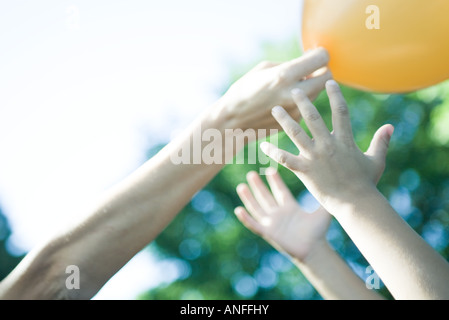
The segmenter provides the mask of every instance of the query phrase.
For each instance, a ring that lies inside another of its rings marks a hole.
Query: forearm
[[[326,124],[315,107],[301,90],[295,90],[293,95],[313,139],[280,107],[273,108],[273,115],[299,149],[299,155],[296,156],[267,143],[261,144],[261,149],[273,159],[293,171],[327,211],[334,215],[394,296],[399,299],[449,299],[449,264],[419,236],[393,209],[375,187],[385,168],[385,160],[389,143],[395,127],[386,125],[377,130],[367,151],[363,154],[354,142],[348,108],[338,85],[335,81],[329,81],[326,86],[332,111],[332,123],[333,131],[329,132]]]
[[[385,198],[373,187],[365,195],[353,200],[352,204],[329,205],[328,209],[334,215],[396,299],[449,299],[449,264],[414,231],[393,209]]]
[[[293,261],[302,273],[324,299],[329,300],[377,300],[382,298],[376,291],[367,289],[365,284],[353,271],[346,263],[329,245],[324,239],[322,242],[318,243],[313,251],[303,260],[292,258]]]
[[[190,200],[194,194],[207,184],[224,166],[224,160],[216,164],[206,164],[202,162],[198,164],[174,164],[173,160],[183,146],[190,145],[185,151],[190,151],[192,157],[204,147],[204,142],[194,140],[204,131],[212,128],[222,133],[229,123],[218,114],[206,113],[177,139],[172,142],[132,174],[105,194],[91,209],[85,220],[54,238],[40,249],[36,249],[11,276],[13,287],[8,289],[11,298],[50,299],[60,295],[84,299],[90,298],[122,267],[137,253],[156,238]],[[32,290],[27,290],[25,298],[23,284],[29,282],[31,278],[44,276],[48,287],[57,283],[62,291],[65,291],[66,267],[69,265],[77,265],[80,271],[80,289],[67,292],[54,292],[36,288],[34,296]],[[44,265],[50,265],[52,270],[41,270],[43,260],[50,261]],[[199,143],[199,149],[194,150],[193,145]],[[41,271],[39,276],[33,274]]]
[[[142,248],[155,239],[192,197],[197,192],[211,180],[219,171],[243,146],[241,142],[246,140],[242,131],[251,128],[253,133],[278,127],[270,115],[272,107],[276,105],[284,105],[297,120],[300,115],[289,93],[293,87],[300,88],[310,96],[315,97],[322,89],[326,80],[332,76],[329,72],[315,76],[311,74],[327,65],[329,58],[327,52],[322,49],[316,49],[297,59],[281,64],[264,63],[256,67],[234,84],[215,106],[208,111],[176,140],[171,143],[124,181],[116,186],[89,210],[89,216],[81,223],[56,237],[37,251],[32,252],[30,256],[14,274],[3,288],[8,288],[8,292],[23,292],[15,284],[28,282],[20,280],[34,278],[30,271],[42,269],[37,261],[51,261],[52,271],[39,275],[40,281],[53,283],[53,279],[64,278],[65,267],[69,264],[78,266],[81,273],[81,294],[78,298],[89,298],[117,271]],[[193,161],[188,164],[177,164],[178,153],[186,148],[192,153],[186,157]],[[239,146],[226,144],[234,139],[235,135],[240,134]],[[231,139],[227,136],[230,130],[242,128],[231,133]],[[17,290],[9,290],[15,285]],[[62,289],[65,284],[59,284]]]

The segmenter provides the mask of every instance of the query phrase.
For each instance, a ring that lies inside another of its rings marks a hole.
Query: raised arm
[[[313,141],[282,108],[273,108],[273,115],[282,126],[300,151],[298,157],[265,143],[261,147],[268,155],[294,172],[317,199],[339,222],[380,277],[396,299],[449,299],[449,264],[414,231],[393,209],[377,189],[376,184],[385,167],[385,159],[390,139],[394,128],[388,124],[377,131],[367,152],[363,154],[354,142],[347,106],[339,88],[335,81],[328,81],[327,88],[332,110],[333,132],[329,132],[320,115],[308,98],[301,91],[295,90],[294,98],[306,123],[312,134]]]
[[[267,172],[267,179],[271,193],[256,172],[250,172],[247,177],[248,185],[242,184],[238,186],[237,191],[245,207],[237,207],[235,212],[240,221],[249,229],[263,238],[279,251],[288,254],[291,260],[320,294],[324,299],[355,300],[369,299],[374,300],[383,298],[376,291],[368,290],[365,284],[352,270],[345,262],[331,247],[326,239],[326,234],[330,223],[331,215],[322,207],[311,214],[304,211],[299,205],[275,169],[270,168]]]
[[[223,158],[211,163],[205,163],[201,158],[204,147],[210,143],[202,140],[203,134],[213,132],[225,136],[227,129],[266,129],[279,127],[270,115],[270,109],[277,104],[284,104],[294,118],[299,119],[299,113],[289,93],[292,88],[301,88],[311,97],[315,97],[324,88],[324,84],[331,76],[329,72],[316,76],[309,76],[315,71],[327,65],[328,57],[326,50],[318,49],[294,60],[281,64],[262,63],[233,85],[223,97],[175,140],[123,181],[115,186],[93,205],[86,219],[33,250],[0,285],[0,298],[21,299],[44,299],[65,298],[89,299],[122,267],[138,252],[156,238],[188,202],[194,194],[210,181],[225,164],[225,155],[233,156],[238,152],[237,148],[218,143],[218,147],[222,147]],[[80,290],[67,290],[65,283],[67,276],[65,272],[68,265],[76,265],[80,271]],[[191,155],[183,155],[185,161],[180,161],[181,152]]]

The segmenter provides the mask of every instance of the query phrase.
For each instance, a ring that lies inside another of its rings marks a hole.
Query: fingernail
[[[250,171],[247,175],[247,180],[251,180],[252,178],[253,177],[258,176],[258,173],[254,171]]]
[[[260,145],[260,149],[266,154],[268,152],[269,144],[266,142],[262,142]]]
[[[333,79],[329,80],[325,83],[329,86],[338,87],[339,87],[338,83]]]
[[[389,136],[390,134],[390,139],[393,135],[395,130],[395,127],[392,125],[391,125],[389,130],[388,131]]]
[[[302,94],[303,93],[301,89],[297,88],[295,88],[291,90],[291,94],[294,96],[298,96]]]
[[[237,192],[241,193],[242,192],[246,189],[246,185],[243,183],[242,183],[238,185],[236,189],[237,191]]]
[[[283,113],[285,111],[283,107],[279,106],[275,106],[272,110],[272,114],[275,115],[277,115]]]
[[[273,175],[277,173],[277,170],[275,168],[271,167],[270,167],[266,169],[265,173],[268,175]]]

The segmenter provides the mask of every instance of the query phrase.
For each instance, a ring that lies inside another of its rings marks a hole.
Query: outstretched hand
[[[272,107],[276,105],[283,105],[294,119],[299,120],[299,112],[290,93],[293,88],[300,88],[312,101],[322,91],[327,80],[332,78],[331,72],[326,69],[329,59],[329,55],[325,49],[319,48],[308,52],[296,59],[280,64],[269,62],[262,62],[236,82],[230,88],[221,99],[223,107],[219,111],[226,119],[230,119],[232,127],[244,130],[249,129],[280,129],[279,125],[270,115]],[[316,72],[322,68],[322,72]]]
[[[294,155],[265,142],[261,144],[262,151],[277,162],[293,171],[315,197],[332,215],[339,204],[353,203],[356,199],[360,199],[376,186],[385,168],[385,161],[390,139],[395,129],[390,125],[386,125],[380,128],[376,133],[367,152],[362,153],[355,143],[351,127],[348,108],[338,85],[335,81],[329,80],[326,86],[332,111],[333,132],[329,132],[320,114],[302,90],[293,90],[292,95],[304,120],[312,135],[313,140],[290,115],[281,107],[275,107],[272,111],[273,116],[295,144],[299,150],[299,155]]]
[[[300,260],[304,260],[321,242],[325,242],[325,236],[329,226],[330,220],[330,216],[322,207],[312,214],[308,213],[301,208],[275,169],[269,168],[267,171],[267,178],[271,191],[267,187],[256,172],[248,172],[247,179],[249,186],[245,184],[240,184],[237,188],[237,192],[245,207],[236,207],[235,213],[239,220],[249,229],[262,237],[279,251],[285,252],[294,257]]]

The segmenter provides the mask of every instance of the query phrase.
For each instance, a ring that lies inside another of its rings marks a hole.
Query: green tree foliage
[[[319,295],[287,258],[275,250],[263,240],[246,230],[234,216],[233,209],[241,204],[235,192],[236,185],[245,181],[245,175],[251,170],[259,170],[260,165],[233,165],[227,166],[208,186],[198,193],[175,220],[157,239],[154,246],[162,258],[170,258],[177,265],[179,272],[178,279],[171,283],[162,285],[141,295],[141,299],[320,299]],[[399,213],[417,232],[447,259],[449,255],[449,151],[447,147],[449,140],[449,82],[428,89],[404,95],[387,95],[367,93],[343,87],[344,94],[349,104],[354,134],[360,149],[366,150],[375,131],[383,124],[390,123],[396,127],[387,160],[387,168],[379,184],[379,188]],[[369,276],[366,272],[367,262],[337,223],[333,221],[327,236],[332,245],[363,279]],[[261,59],[283,61],[300,55],[294,40],[276,45],[265,45]],[[313,202],[300,181],[284,168],[279,168],[280,173],[300,202],[307,205]],[[326,94],[322,94],[315,102],[331,130],[329,106]],[[293,152],[298,152],[282,132],[279,136],[279,145]],[[234,72],[231,80],[235,80],[244,72]],[[381,292],[389,299],[389,292],[382,286]],[[240,71],[249,70],[240,67]]]
[[[8,222],[6,217],[5,217],[0,208],[0,281],[6,277],[15,267],[20,261],[22,257],[16,257],[10,254],[7,249],[6,243],[10,235],[10,230]]]

